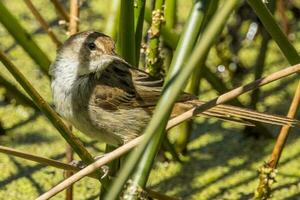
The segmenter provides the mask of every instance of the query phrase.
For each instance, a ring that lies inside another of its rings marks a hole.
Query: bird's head
[[[115,42],[108,36],[102,33],[94,31],[84,31],[71,36],[68,40],[65,41],[63,45],[59,48],[57,52],[57,56],[55,62],[50,66],[49,74],[53,76],[57,71],[64,71],[60,68],[67,68],[78,76],[86,75],[91,73],[100,72],[106,68],[112,61],[116,59],[120,59],[116,54],[114,50],[115,48]]]

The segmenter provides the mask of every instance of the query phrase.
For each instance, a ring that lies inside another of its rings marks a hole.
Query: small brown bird
[[[119,145],[127,142],[141,134],[143,130],[151,118],[153,110],[161,94],[163,81],[155,78],[151,76],[147,73],[133,67],[117,55],[114,50],[115,46],[114,42],[110,37],[98,32],[92,31],[85,31],[72,36],[64,43],[58,51],[56,59],[50,68],[49,72],[52,77],[52,87],[54,103],[57,111],[60,115],[72,123],[76,128],[94,138],[113,145]],[[298,122],[294,120],[283,117],[265,114],[232,106],[224,105],[220,105],[202,113],[203,115],[217,117],[225,120],[246,122],[241,119],[246,119],[280,125],[291,125]],[[204,103],[191,94],[183,93],[175,105],[171,114],[171,118],[176,116],[195,106],[200,105]]]

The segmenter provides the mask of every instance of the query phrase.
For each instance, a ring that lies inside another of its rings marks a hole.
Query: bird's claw
[[[101,165],[101,169],[103,173],[103,176],[102,174],[101,179],[103,179],[108,176],[109,172],[109,167],[107,165],[103,165],[102,167]]]

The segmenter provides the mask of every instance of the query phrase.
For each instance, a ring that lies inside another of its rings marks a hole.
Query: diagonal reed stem
[[[31,107],[35,110],[38,110],[38,108],[30,98],[29,98],[22,92],[13,84],[10,81],[6,80],[0,73],[0,86],[3,86],[6,90],[6,95],[7,95],[15,99],[16,99],[17,103],[19,103],[25,106],[27,106]]]
[[[0,21],[3,25],[14,38],[22,47],[35,62],[46,75],[48,75],[48,68],[50,64],[50,61],[46,54],[45,54],[33,39],[30,35],[21,25],[18,21],[4,5],[2,1],[0,1]]]
[[[32,0],[24,0],[25,3],[42,27],[46,32],[57,47],[58,47],[62,44],[61,43],[55,35],[52,29],[51,28],[36,8],[31,1]]]
[[[68,22],[70,21],[70,17],[67,11],[66,10],[61,4],[58,0],[50,0],[53,4],[58,13],[59,13],[64,21]]]
[[[60,169],[74,171],[78,171],[81,169],[72,165],[68,164],[55,160],[39,156],[27,153],[25,153],[22,151],[17,150],[7,147],[1,146],[0,144],[0,152],[3,153],[14,156],[29,160],[43,164],[48,166],[52,166],[57,168]],[[95,174],[94,177],[96,178]]]
[[[275,145],[270,159],[269,162],[269,166],[273,168],[276,168],[280,158],[281,154],[283,150],[284,145],[286,142],[288,134],[289,128],[289,126],[283,126],[279,134]],[[294,118],[299,108],[300,96],[300,82],[299,80],[297,88],[288,112],[287,117],[292,118]]]

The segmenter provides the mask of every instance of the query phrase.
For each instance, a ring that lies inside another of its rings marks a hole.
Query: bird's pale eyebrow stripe
[[[105,50],[105,46],[101,43],[99,42],[95,45],[97,45],[98,49],[102,51],[104,54]]]

